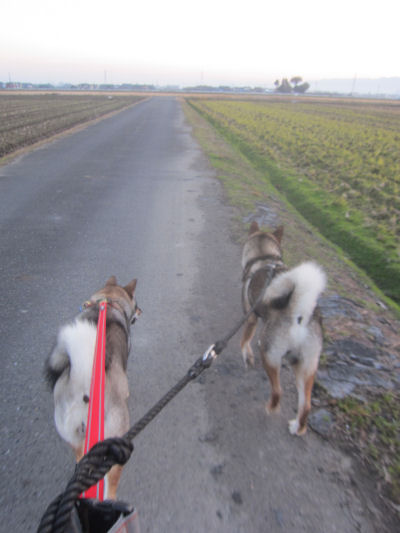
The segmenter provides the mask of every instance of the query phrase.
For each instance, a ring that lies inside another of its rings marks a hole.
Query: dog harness
[[[262,256],[256,257],[252,259],[247,262],[243,272],[242,281],[245,281],[250,275],[250,277],[254,274],[249,274],[251,269],[256,263],[261,262],[268,262],[260,268],[267,268],[273,265],[283,265],[283,263],[280,256],[272,254],[268,254]]]
[[[256,257],[248,261],[244,269],[242,281],[243,281],[243,286],[242,301],[244,310],[246,313],[245,299],[245,295],[247,296],[247,300],[250,308],[254,306],[260,295],[261,291],[265,291],[276,275],[287,270],[280,257],[281,256],[270,254],[262,256]],[[254,312],[257,317],[266,319],[266,310],[261,302],[260,304],[255,307]],[[261,264],[256,268],[252,268],[259,263]]]
[[[135,302],[134,310],[132,311],[127,303],[123,301],[106,298],[95,301],[91,300],[85,301],[79,309],[83,313],[92,311],[94,307],[99,306],[101,302],[106,302],[108,305],[108,318],[113,320],[121,326],[126,335],[128,343],[128,352],[130,351],[131,345],[130,326],[133,325],[142,312]]]

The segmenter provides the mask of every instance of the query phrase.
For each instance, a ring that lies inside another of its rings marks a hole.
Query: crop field
[[[326,237],[345,251],[354,262],[368,274],[389,298],[400,304],[400,102],[356,100],[269,98],[248,100],[228,98],[190,98],[189,104],[201,114],[262,172],[264,177],[286,196],[290,203]]]
[[[20,94],[0,93],[0,158],[18,149],[34,143],[82,123],[97,118],[110,112],[117,111],[138,101],[143,97],[134,95],[80,94]]]

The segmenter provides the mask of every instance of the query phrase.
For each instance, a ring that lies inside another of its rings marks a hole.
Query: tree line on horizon
[[[85,83],[73,84],[67,83],[54,85],[50,83],[40,83],[4,82],[0,81],[0,89],[45,90],[96,90],[105,91],[109,90],[136,91],[156,91],[160,89],[166,89],[176,91],[191,91],[198,92],[202,91],[213,92],[246,92],[263,93],[272,90],[261,87],[256,87],[242,86],[238,87],[230,86],[218,86],[200,85],[192,87],[185,87],[182,89],[178,86],[170,86],[160,87],[149,84],[134,84],[130,83],[116,84],[97,84]],[[306,82],[300,83],[304,80],[299,76],[295,76],[290,79],[290,81],[286,78],[274,82],[275,92],[288,94],[293,93],[304,94],[311,86]]]

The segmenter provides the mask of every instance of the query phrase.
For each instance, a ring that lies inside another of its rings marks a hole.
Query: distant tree
[[[287,78],[283,78],[281,84],[276,88],[277,92],[284,93],[290,93],[292,92],[292,88]]]
[[[290,83],[287,78],[283,78],[281,82],[277,79],[274,83],[276,92],[285,93],[290,93],[294,92],[303,94],[308,90],[310,86],[307,82],[301,84],[299,83],[303,81],[301,76],[296,76],[291,78]],[[294,85],[292,87],[291,83]]]
[[[290,82],[295,86],[294,89],[295,90],[298,84],[303,81],[302,78],[303,77],[298,76],[294,76],[296,77],[291,78]]]
[[[300,85],[296,85],[293,90],[297,93],[304,94],[310,87],[309,83],[306,82]]]

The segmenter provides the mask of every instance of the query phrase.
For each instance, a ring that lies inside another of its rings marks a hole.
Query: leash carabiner
[[[218,354],[215,350],[215,344],[212,344],[206,351],[203,356],[202,358],[202,362],[205,367],[209,367],[213,362],[216,358]]]

